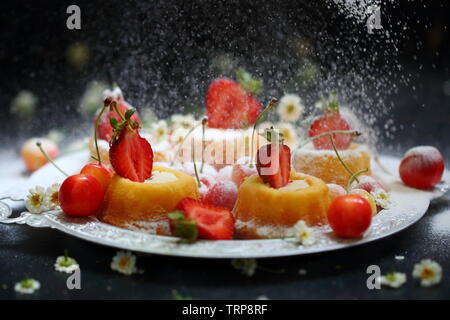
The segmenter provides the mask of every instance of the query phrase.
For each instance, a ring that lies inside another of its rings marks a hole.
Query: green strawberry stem
[[[205,140],[205,128],[208,120],[206,117],[202,119],[202,152],[201,157],[202,159],[201,164],[200,173],[203,173],[204,163],[205,163],[204,160]]]
[[[236,77],[238,81],[238,82],[241,86],[248,94],[256,96],[260,94],[263,90],[263,82],[261,79],[253,78],[251,74],[243,69],[244,68],[239,68],[236,72]]]
[[[183,138],[183,139],[179,145],[173,159],[170,164],[172,167],[177,159],[183,145],[186,140],[191,133],[202,124],[197,124],[197,125],[191,128],[186,134]]]
[[[98,144],[98,140],[97,133],[100,120],[105,110],[111,103],[112,99],[111,97],[107,97],[104,101],[104,104],[98,115],[95,123],[94,134],[94,141],[96,149],[97,155],[97,160],[99,165],[101,165],[101,159]]]
[[[37,142],[36,143],[37,148],[38,147],[40,151],[49,162],[64,175],[67,177],[68,177],[68,174],[61,169],[48,155],[42,147],[42,145],[40,141],[39,141]]]
[[[199,177],[195,160],[195,141],[193,141],[192,146],[192,158],[194,169],[194,171],[198,187],[199,189],[201,186],[201,182]]]
[[[330,135],[339,134],[354,136],[356,137],[361,135],[362,133],[356,130],[335,130],[333,131],[325,132],[309,138],[302,144],[297,148],[301,148],[303,147],[309,143],[319,138]]]
[[[249,167],[251,168],[253,167],[253,163],[254,143],[254,137],[255,133],[258,123],[263,116],[267,113],[278,103],[278,99],[272,97],[268,104],[258,116],[253,126],[251,141],[251,147],[250,145],[251,150],[250,157],[252,160],[253,161],[250,161]]]

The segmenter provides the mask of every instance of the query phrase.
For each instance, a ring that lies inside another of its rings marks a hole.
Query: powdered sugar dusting
[[[416,146],[416,147],[409,149],[405,154],[404,158],[409,157],[420,157],[423,161],[430,162],[434,162],[442,160],[442,156],[439,151],[435,147],[431,146]]]

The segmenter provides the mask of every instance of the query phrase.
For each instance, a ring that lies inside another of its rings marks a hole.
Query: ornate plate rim
[[[339,250],[357,246],[388,237],[405,229],[414,224],[426,214],[431,200],[441,195],[446,191],[446,187],[429,192],[402,187],[416,195],[418,200],[421,205],[418,211],[405,223],[381,233],[355,240],[343,240],[338,243],[330,244],[323,247],[304,247],[289,239],[236,240],[226,241],[214,241],[202,240],[192,244],[177,244],[177,238],[153,235],[143,232],[139,232],[120,228],[106,224],[94,217],[82,218],[76,218],[76,223],[67,219],[59,210],[39,215],[24,212],[17,218],[9,218],[12,209],[4,203],[0,201],[0,222],[25,224],[35,227],[50,227],[75,237],[97,244],[144,253],[171,256],[197,258],[229,259],[234,258],[269,258],[311,254]],[[398,158],[384,156],[382,160],[398,162]],[[449,171],[445,172],[445,181],[449,181]],[[151,242],[151,246],[141,244],[147,241]],[[102,232],[94,234],[100,230]],[[381,212],[378,216],[385,213]]]

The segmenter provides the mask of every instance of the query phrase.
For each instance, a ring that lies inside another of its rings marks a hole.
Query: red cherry
[[[332,131],[339,130],[351,130],[350,126],[346,120],[341,117],[338,111],[328,111],[322,116],[313,121],[310,127],[309,132],[309,136],[310,138],[320,134]],[[338,134],[332,134],[337,149],[345,150],[349,147],[352,141],[352,137],[350,135]],[[316,149],[333,149],[332,144],[330,136],[325,136],[313,140],[313,144]]]
[[[114,171],[109,167],[105,165],[101,165],[97,163],[88,163],[81,169],[80,173],[85,174],[87,174],[95,177],[100,182],[103,187],[105,193],[111,181],[114,174]]]
[[[419,189],[428,189],[433,187],[442,179],[444,168],[444,160],[440,152],[435,147],[429,146],[419,146],[413,148],[406,152],[400,164],[399,171],[400,176],[403,182],[408,186]]]
[[[351,189],[361,189],[366,191],[370,193],[375,190],[377,189],[381,189],[382,190],[387,191],[386,187],[379,181],[372,177],[367,175],[363,175],[358,177],[359,183],[355,180],[351,185]]]
[[[60,205],[64,213],[70,216],[87,216],[95,214],[99,212],[102,206],[105,194],[104,189],[99,181],[93,176],[85,174],[76,174],[65,179],[59,190],[59,199]]]
[[[238,191],[236,186],[233,182],[229,181],[221,181],[213,185],[206,193],[203,198],[203,202],[214,206],[226,208],[232,210],[237,199],[237,193]]]
[[[331,227],[338,236],[346,238],[357,238],[362,236],[364,232],[368,229],[371,223],[372,215],[372,208],[367,200],[358,195],[346,195],[344,196],[337,196],[331,204],[328,210],[328,220]]]

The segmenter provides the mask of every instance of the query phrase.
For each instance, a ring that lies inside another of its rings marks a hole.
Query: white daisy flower
[[[163,120],[160,120],[158,121],[152,125],[151,134],[152,134],[152,138],[158,143],[165,139],[167,137],[168,133],[168,127],[167,122]]]
[[[29,193],[25,201],[25,205],[28,211],[31,213],[35,214],[50,210],[47,206],[47,203],[45,199],[46,197],[46,191],[43,187],[39,186],[36,186],[36,187],[29,190]]]
[[[25,117],[30,116],[33,114],[37,102],[37,98],[36,97],[33,93],[29,91],[23,90],[18,93],[16,97],[12,100],[11,105],[11,112],[21,117]]]
[[[171,135],[169,140],[172,145],[177,145],[181,143],[182,142],[189,131],[190,130],[186,129],[180,127],[180,128],[175,129]]]
[[[375,189],[371,191],[371,195],[372,195],[375,201],[376,205],[377,205],[384,209],[388,207],[390,204],[389,194],[387,192],[380,188],[375,188]]]
[[[277,113],[279,114],[281,120],[285,121],[294,122],[298,120],[302,115],[304,111],[304,107],[299,96],[294,94],[285,94],[280,100],[279,105],[277,109]]]
[[[19,282],[15,284],[14,290],[19,293],[24,294],[33,294],[35,291],[40,289],[40,282],[34,279],[27,277],[26,278]]]
[[[295,233],[295,237],[299,240],[302,245],[307,246],[311,245],[315,242],[315,238],[312,229],[308,227],[304,220],[300,220],[294,225]]]
[[[388,286],[392,288],[398,288],[403,285],[406,281],[407,279],[406,274],[397,272],[392,272],[385,275],[379,277],[377,280],[381,285]]]
[[[45,201],[46,207],[50,209],[51,210],[59,208],[59,194],[60,184],[54,184],[52,185],[46,189],[45,197]]]
[[[127,275],[131,275],[138,272],[136,265],[136,256],[134,255],[129,251],[118,251],[114,257],[111,263],[111,269],[123,274]]]
[[[294,146],[297,142],[297,134],[295,129],[294,126],[289,123],[276,123],[275,128],[283,135],[284,141],[285,143],[291,146]]]
[[[243,274],[249,277],[253,276],[257,268],[257,263],[256,259],[233,259],[231,262],[232,266]]]
[[[171,120],[173,124],[174,129],[181,128],[186,129],[190,129],[196,125],[196,121],[194,117],[191,115],[174,114],[173,116],[172,114]]]
[[[66,255],[57,257],[56,261],[54,265],[56,271],[68,273],[72,273],[74,270],[79,269],[79,265],[75,259],[68,256],[66,251],[65,254]]]
[[[414,265],[413,273],[412,274],[414,278],[421,279],[421,285],[425,287],[433,286],[433,285],[437,284],[441,281],[442,275],[442,267],[436,262],[429,259],[424,259],[419,263]]]

